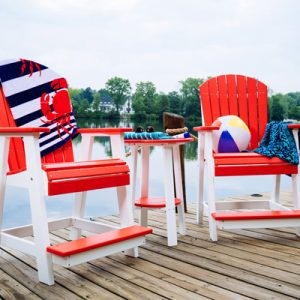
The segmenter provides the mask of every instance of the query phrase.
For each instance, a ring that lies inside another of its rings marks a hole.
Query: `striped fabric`
[[[71,106],[67,90],[67,84],[65,79],[45,66],[28,60],[18,59],[9,59],[11,60],[0,61],[0,82],[17,127],[46,127],[50,128],[50,132],[41,134],[40,139],[40,145],[41,157],[64,145],[70,139],[76,134],[77,126]]]

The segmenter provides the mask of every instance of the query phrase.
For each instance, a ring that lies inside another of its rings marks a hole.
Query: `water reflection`
[[[223,198],[229,196],[236,196],[257,193],[267,192],[271,191],[272,176],[264,176],[263,180],[257,176],[242,177],[220,177],[216,179],[216,183],[217,189],[216,194],[218,198]],[[6,192],[6,199],[4,209],[4,228],[31,223],[28,191],[20,188],[13,188],[9,187]],[[86,212],[87,216],[98,216],[116,214],[117,200],[115,189],[104,189],[89,192],[87,198],[87,208]],[[196,161],[197,153],[197,143],[194,142],[185,144],[185,160],[186,190],[187,202],[192,203],[196,202],[197,190],[197,182],[198,166]],[[149,187],[151,196],[161,196],[163,192],[163,181],[161,168],[162,152],[159,147],[155,147],[151,150],[150,163],[150,176],[151,182]],[[48,211],[48,217],[62,217],[72,214],[73,195],[58,196],[48,197],[46,203]],[[78,123],[81,128],[98,127],[128,127],[135,128],[140,125],[145,128],[148,124],[152,126],[158,131],[163,131],[163,127],[161,123],[135,123],[126,121],[114,122],[100,122],[85,120],[78,120]],[[93,159],[104,158],[111,155],[111,146],[108,138],[95,138],[94,150],[92,154]],[[79,136],[74,139],[74,145],[75,159],[79,161],[80,155],[80,146],[81,138]],[[285,189],[290,186],[290,181],[288,177],[284,175],[281,186]],[[189,129],[200,124],[187,124]],[[138,172],[138,182],[139,178],[141,163],[139,163]],[[130,165],[131,161],[130,155],[127,160]]]
[[[124,127],[135,129],[139,126],[145,128],[150,125],[154,128],[155,131],[164,131],[162,122],[151,122],[151,124],[148,122],[134,122],[126,120],[118,121],[100,121],[94,120],[78,119],[78,126],[81,128],[89,128]],[[197,142],[192,142],[185,145],[185,160],[197,160]],[[104,138],[95,138],[95,143],[100,143],[105,149],[105,153],[109,156],[111,156],[111,150],[109,140],[108,138]],[[192,134],[196,135],[198,134],[191,129],[200,124],[187,123],[186,125],[189,129]],[[73,141],[76,146],[81,142],[81,136],[77,136]],[[129,151],[129,147],[126,147],[126,150]]]

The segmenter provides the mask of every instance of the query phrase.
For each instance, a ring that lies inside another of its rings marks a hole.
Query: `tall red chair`
[[[50,285],[54,284],[53,263],[68,267],[117,252],[126,251],[128,255],[138,256],[137,247],[144,243],[146,234],[151,233],[151,229],[140,226],[134,225],[132,203],[128,196],[127,188],[130,182],[129,165],[123,160],[124,154],[123,133],[130,128],[104,128],[78,129],[74,118],[65,80],[46,67],[31,61],[23,60],[10,60],[0,63],[0,156],[1,160],[0,169],[0,245],[18,250],[34,256],[37,262],[38,276],[40,281]],[[86,197],[87,191],[104,188],[116,188],[117,192],[120,216],[120,226],[112,226],[84,219]],[[29,190],[32,224],[15,228],[3,229],[2,226],[5,191],[8,185],[22,187]],[[45,196],[61,195],[75,192],[74,211],[72,216],[55,220],[48,220],[45,202]],[[113,158],[98,160],[90,160],[95,136],[110,136]],[[54,245],[50,244],[50,232],[61,228],[70,228],[70,241]],[[81,162],[75,162],[72,147],[72,139],[73,134],[82,134]],[[95,233],[87,237],[81,237],[81,230]],[[33,236],[33,240],[24,239],[28,236]]]
[[[213,241],[217,241],[217,228],[224,229],[247,228],[286,227],[300,227],[300,198],[299,191],[300,187],[299,170],[298,165],[291,164],[276,157],[269,158],[253,152],[227,153],[213,153],[212,132],[220,127],[211,126],[216,118],[226,115],[238,115],[247,125],[251,133],[251,139],[248,147],[248,151],[257,148],[264,134],[268,120],[268,109],[267,86],[263,83],[256,79],[240,75],[223,75],[211,78],[199,87],[202,111],[202,126],[194,128],[198,133],[199,188],[197,210],[197,222],[202,223],[203,212],[208,215],[210,237]],[[275,175],[275,182],[271,198],[264,201],[215,201],[215,177],[224,176],[245,176],[247,175]],[[295,210],[289,210],[279,202],[280,180],[282,174],[291,174]],[[298,134],[299,124],[287,125],[292,130],[297,147],[299,147]],[[204,202],[204,194],[208,195]],[[300,232],[298,228],[297,233],[300,237]]]

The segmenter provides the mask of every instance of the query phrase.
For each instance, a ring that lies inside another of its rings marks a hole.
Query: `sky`
[[[2,34],[0,50],[0,60],[10,58],[26,58],[46,65],[67,78],[70,86],[74,88],[89,88],[98,89],[104,88],[106,80],[116,76],[128,79],[134,91],[137,82],[150,81],[154,83],[158,91],[167,93],[181,88],[179,82],[189,77],[202,78],[224,74],[240,74],[258,78],[265,83],[276,93],[283,93],[300,91],[300,0],[294,0],[13,0],[0,0],[0,23]]]

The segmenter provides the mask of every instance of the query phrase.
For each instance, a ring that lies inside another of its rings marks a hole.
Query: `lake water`
[[[223,198],[229,196],[246,195],[256,193],[271,192],[272,180],[272,176],[266,176],[262,177],[258,176],[243,176],[239,177],[221,177],[216,179],[217,192],[216,193],[218,198]],[[6,199],[4,209],[4,228],[18,226],[31,223],[31,219],[28,193],[26,189],[8,187],[6,194]],[[117,199],[115,189],[102,189],[104,190],[89,191],[87,199],[87,216],[91,217],[115,214],[117,211]],[[188,204],[196,202],[197,188],[197,143],[193,142],[185,144],[185,163],[186,195]],[[150,159],[150,184],[149,191],[152,196],[159,196],[163,195],[163,181],[161,169],[162,152],[160,147],[154,147],[151,152]],[[68,216],[72,211],[72,207],[73,195],[63,195],[59,196],[47,197],[47,203],[48,215],[50,218]],[[78,123],[81,128],[88,127],[130,127],[135,128],[139,125],[143,126],[152,125],[156,131],[162,131],[162,124],[158,123],[147,124],[143,123],[136,124],[128,122],[110,122],[101,123],[79,121]],[[93,156],[94,159],[107,157],[111,155],[110,144],[108,138],[96,138],[94,147]],[[75,158],[79,159],[80,151],[80,137],[74,138],[74,146]],[[286,189],[290,188],[290,182],[289,177],[283,175],[282,188]],[[198,124],[186,124],[190,129]],[[127,159],[128,163],[132,163],[130,155]],[[140,168],[138,168],[138,184],[140,176]]]

